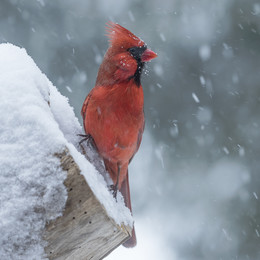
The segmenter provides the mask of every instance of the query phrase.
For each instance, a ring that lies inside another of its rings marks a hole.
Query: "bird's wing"
[[[130,164],[130,163],[132,160],[134,156],[138,150],[140,146],[142,138],[142,137],[144,130],[145,124],[145,120],[142,126],[143,127],[139,129],[138,135],[136,148],[134,153],[130,159],[128,164]]]
[[[132,212],[131,204],[130,191],[129,185],[128,170],[127,173],[126,177],[121,186],[120,192],[121,192],[124,198],[125,204],[129,209]],[[125,242],[124,241],[123,246],[129,248],[129,247],[133,247],[135,246],[137,242],[136,241],[135,229],[133,225],[132,233],[132,237]]]
[[[85,126],[86,114],[86,113],[88,105],[89,102],[92,95],[93,90],[92,88],[92,91],[89,93],[84,102],[81,110],[81,114],[83,119],[83,125],[86,132]]]
[[[84,121],[85,119],[85,117],[88,104],[90,99],[92,95],[93,89],[91,91],[86,98],[84,102],[81,110],[81,114],[83,118]]]

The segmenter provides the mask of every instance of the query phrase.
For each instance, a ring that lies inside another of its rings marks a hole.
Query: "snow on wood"
[[[64,182],[68,192],[68,197],[63,215],[63,216],[47,224],[44,237],[48,244],[45,250],[49,259],[86,259],[97,260],[101,259],[127,239],[131,231],[130,227],[120,226],[115,223],[115,221],[108,217],[105,210],[95,196],[82,175],[77,165],[69,153],[66,150],[63,154],[56,155],[60,158],[63,169],[68,172],[67,178]]]
[[[82,129],[75,115],[66,98],[60,94],[27,54],[25,50],[10,44],[0,44],[0,189],[0,228],[1,232],[0,241],[0,259],[88,259],[87,254],[92,249],[98,256],[90,259],[98,259],[123,242],[128,235],[132,226],[133,220],[129,209],[125,207],[121,194],[119,194],[116,202],[108,189],[104,179],[81,153],[78,146],[79,138],[77,134],[82,133]]]

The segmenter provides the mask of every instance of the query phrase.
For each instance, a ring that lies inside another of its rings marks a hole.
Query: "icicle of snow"
[[[72,38],[69,33],[66,33],[66,37],[69,42]]]
[[[202,61],[206,61],[210,59],[211,55],[211,49],[209,45],[205,44],[201,46],[200,45],[199,51],[199,55]]]
[[[202,86],[205,86],[206,82],[205,78],[201,75],[200,78],[200,82]]]
[[[96,64],[100,65],[101,64],[103,59],[101,55],[100,54],[96,54],[95,59]]]
[[[227,155],[230,153],[228,149],[227,150],[227,146],[226,148],[224,145],[223,150]]]
[[[39,2],[43,8],[45,5],[45,4],[44,0],[37,0],[37,2]]]
[[[161,89],[162,87],[162,85],[158,83],[157,84],[156,83],[157,87]]]
[[[253,192],[254,197],[258,200],[258,196],[257,196],[256,192]]]
[[[155,150],[155,153],[157,157],[160,161],[162,166],[162,168],[164,168],[164,164],[163,153],[163,147],[161,146],[159,147]]]
[[[157,63],[154,65],[154,71],[157,76],[162,76],[163,74],[163,69],[161,65]]]
[[[200,122],[200,123],[204,124],[208,124],[211,121],[212,117],[212,110],[211,112],[210,108],[206,107],[199,107],[197,114],[197,117]]]
[[[239,149],[239,156],[242,157],[245,155],[245,150],[242,146],[238,145]]]
[[[192,97],[196,103],[200,103],[200,101],[196,94],[194,93],[192,93]]]
[[[66,86],[66,89],[71,93],[72,93],[72,89],[68,86]]]
[[[163,42],[167,41],[166,40],[165,35],[162,33],[160,33],[160,37]]]
[[[170,130],[170,135],[174,138],[176,138],[178,136],[179,132],[178,125],[175,123],[174,122],[172,127],[171,125],[169,132]]]
[[[129,19],[133,22],[135,22],[135,18],[132,12],[132,11],[129,10],[128,13]]]
[[[242,31],[244,28],[240,23],[239,23],[238,25]]]
[[[228,43],[223,43],[223,48],[224,48],[222,52],[223,56],[228,59],[232,58],[234,56],[232,47],[227,44]]]
[[[252,14],[255,15],[259,15],[260,13],[260,4],[259,3],[255,3],[253,6],[253,10]]]
[[[232,240],[227,232],[223,227],[222,230],[227,240],[230,241]]]

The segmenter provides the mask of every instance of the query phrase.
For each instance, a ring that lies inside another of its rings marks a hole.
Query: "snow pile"
[[[122,198],[116,203],[111,194],[107,189],[104,179],[76,148],[79,140],[76,134],[81,133],[82,129],[69,104],[67,98],[63,97],[39,69],[31,58],[27,55],[26,51],[10,44],[0,44],[0,182],[0,228],[1,232],[0,241],[0,259],[44,259],[44,247],[46,242],[41,239],[42,234],[46,221],[54,219],[61,215],[67,198],[67,193],[63,183],[66,177],[66,172],[62,171],[59,160],[52,154],[62,152],[67,146],[90,186],[109,214],[119,224],[123,223],[131,225],[133,220],[129,211],[124,205]]]

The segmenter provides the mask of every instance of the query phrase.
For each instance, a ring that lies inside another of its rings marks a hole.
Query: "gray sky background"
[[[94,85],[98,69],[108,45],[105,35],[105,23],[111,20],[119,23],[140,37],[158,54],[158,58],[148,64],[147,71],[142,80],[145,96],[146,128],[142,145],[130,168],[132,199],[138,243],[137,249],[129,250],[119,248],[106,259],[162,259],[201,260],[260,259],[260,206],[259,201],[260,193],[259,164],[260,146],[260,82],[260,3],[255,0],[221,0],[217,1],[203,0],[176,0],[126,1],[104,0],[90,1],[80,0],[34,1],[2,0],[0,4],[0,42],[9,42],[25,48],[36,63],[63,95],[67,96],[77,115],[81,121],[80,110],[85,97]]]

